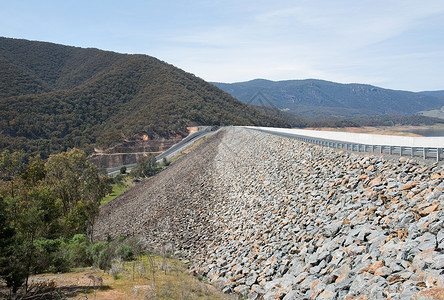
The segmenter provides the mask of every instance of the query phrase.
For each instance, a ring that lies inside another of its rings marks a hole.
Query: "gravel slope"
[[[224,133],[220,131],[211,137],[194,151],[177,161],[159,174],[136,186],[102,207],[95,228],[95,237],[99,239],[114,238],[118,236],[138,236],[147,247],[154,248],[165,246],[175,251],[177,255],[191,257],[202,251],[213,236],[218,236],[211,233],[214,229],[209,222],[208,211],[212,211],[217,200],[214,196],[213,179],[212,173],[214,157],[217,152],[217,147]]]
[[[342,152],[285,138],[243,129],[231,128],[225,134],[219,133],[202,147],[146,183],[137,187],[103,208],[98,224],[100,236],[123,234],[141,234],[146,242],[152,244],[170,241],[183,253],[200,258],[193,271],[203,274],[226,291],[244,294],[250,298],[281,299],[394,299],[442,299],[444,294],[444,166],[400,158],[388,160],[382,157]]]

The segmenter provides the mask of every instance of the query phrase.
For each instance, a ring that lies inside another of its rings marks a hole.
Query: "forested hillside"
[[[45,156],[77,146],[90,152],[94,146],[107,147],[126,139],[131,139],[145,133],[152,137],[165,137],[186,134],[186,126],[191,122],[204,125],[250,125],[289,126],[286,122],[276,117],[268,116],[240,102],[225,92],[195,76],[150,56],[142,55],[127,55],[93,49],[86,49],[41,42],[4,38],[0,37],[0,148],[23,149],[30,153],[39,153]]]
[[[260,79],[229,84],[225,83],[213,83],[217,86],[243,102],[255,104],[263,104],[279,108],[294,114],[309,116],[330,116],[346,118],[385,114],[390,115],[396,114],[401,115],[412,115],[424,110],[438,109],[444,105],[444,98],[439,98],[426,94],[386,89],[374,86],[362,84],[342,84],[320,80],[309,79],[305,80],[272,81]]]
[[[423,94],[439,98],[444,99],[444,90],[439,90],[437,91],[426,91],[420,92]]]

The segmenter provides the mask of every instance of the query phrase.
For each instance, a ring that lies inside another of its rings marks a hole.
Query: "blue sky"
[[[208,81],[233,82],[262,78],[277,80],[314,78],[346,83],[366,83],[388,88],[416,91],[444,89],[444,1],[440,0],[334,0],[286,0],[263,1],[238,0],[156,1],[92,1],[0,0],[0,36],[29,39],[82,47],[91,47],[125,53],[137,53],[151,55],[194,74]]]

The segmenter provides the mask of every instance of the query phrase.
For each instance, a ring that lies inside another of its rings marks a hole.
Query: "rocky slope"
[[[207,142],[154,177],[145,182],[139,184],[112,201],[101,207],[100,214],[95,227],[95,237],[99,239],[114,238],[118,236],[139,236],[141,240],[147,247],[154,248],[166,246],[172,250],[176,251],[176,255],[189,257],[193,257],[205,248],[205,245],[218,235],[214,233],[214,229],[209,221],[210,217],[207,212],[213,211],[216,200],[213,182],[212,165],[217,151],[217,147],[223,136],[223,132],[219,132],[208,138]]]
[[[89,161],[94,164],[100,169],[105,169],[117,167],[124,165],[133,164],[137,163],[138,160],[147,154],[150,153],[156,156],[157,155],[167,150],[175,144],[181,141],[185,136],[178,135],[174,137],[166,138],[159,137],[154,139],[144,140],[143,137],[139,139],[126,140],[113,147],[105,150],[106,151],[95,149],[95,153],[90,156]]]
[[[401,158],[388,158],[337,151],[289,139],[243,129],[229,129],[224,135],[220,133],[208,143],[166,171],[102,209],[99,232],[103,236],[107,234],[139,233],[153,245],[171,240],[176,249],[196,258],[194,272],[206,275],[212,283],[220,285],[226,292],[236,292],[252,298],[279,299],[442,299],[444,291],[444,165]]]

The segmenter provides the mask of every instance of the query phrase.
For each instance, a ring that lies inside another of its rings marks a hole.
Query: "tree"
[[[120,174],[126,174],[127,168],[126,166],[122,166],[120,169]]]
[[[16,257],[17,249],[14,250],[14,243],[15,231],[11,223],[10,213],[8,209],[7,203],[4,198],[0,194],[0,275],[6,283],[7,286],[12,288],[14,293],[15,293],[25,280],[25,272],[24,268],[20,268],[21,265],[17,263]]]
[[[0,176],[5,180],[11,182],[11,197],[14,197],[14,180],[24,171],[25,167],[26,158],[24,152],[12,152],[12,153],[8,150],[4,150],[0,156]]]
[[[2,198],[2,212],[7,214],[7,217],[0,217],[3,229],[0,231],[9,233],[7,235],[1,234],[2,253],[1,258],[1,270],[0,274],[6,282],[7,286],[12,288],[14,294],[20,286],[25,282],[25,290],[27,290],[28,284],[28,280],[37,259],[44,260],[44,257],[37,257],[36,248],[36,242],[43,239],[44,240],[56,237],[60,231],[59,217],[61,209],[61,204],[53,195],[52,191],[47,187],[35,187],[23,198],[8,198],[4,203]]]
[[[106,194],[109,189],[108,177],[104,176],[99,176],[96,166],[88,162],[85,152],[74,148],[73,150],[50,156],[45,165],[46,177],[46,181],[53,190],[56,197],[61,200],[62,206],[62,213],[64,218],[65,232],[65,236],[72,236],[75,234],[89,232],[91,239],[93,232],[93,226],[97,215],[101,200]]]
[[[17,234],[17,239],[20,243],[23,253],[24,258],[22,262],[25,266],[25,290],[27,290],[28,284],[28,279],[36,259],[36,251],[35,242],[40,239],[48,239],[57,237],[60,230],[59,217],[61,210],[61,201],[55,198],[50,188],[46,187],[36,188],[31,190],[25,199],[16,201],[16,213],[14,222]]]
[[[72,237],[75,233],[85,234],[89,231],[91,238],[93,234],[93,227],[101,200],[108,190],[109,186],[107,177],[99,175],[96,167],[87,161],[85,152],[76,149],[70,151],[51,156],[45,163],[38,157],[31,159],[29,164],[25,165],[24,154],[4,152],[1,155],[2,179],[8,181],[15,180],[20,174],[22,180],[17,180],[16,188],[18,192],[11,191],[11,196],[5,197],[0,196],[0,276],[15,294],[24,283],[26,292],[28,285],[28,279],[30,274],[47,270],[61,271],[67,268],[66,260],[60,249],[63,243],[62,237]]]
[[[156,174],[157,170],[157,163],[155,158],[154,155],[150,154],[148,156],[142,157],[142,158],[138,160],[137,166],[135,167],[131,173],[135,175],[137,177],[142,177],[147,178]]]
[[[45,168],[45,164],[44,160],[41,159],[39,155],[36,156],[30,160],[30,162],[26,165],[25,170],[22,174],[22,177],[29,186],[36,186],[38,182],[42,181],[45,178],[46,174]]]

